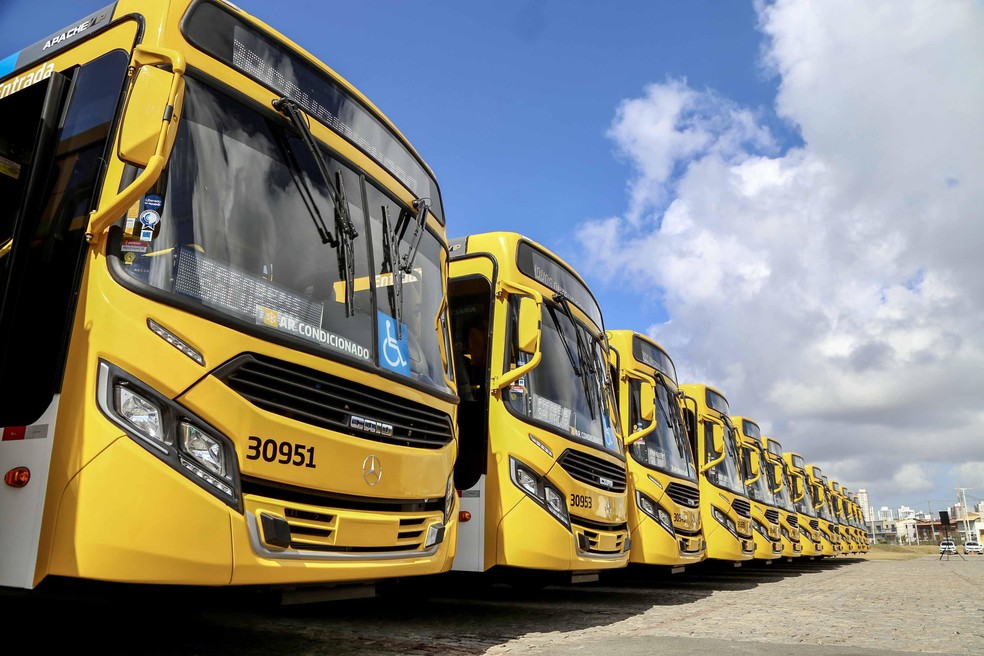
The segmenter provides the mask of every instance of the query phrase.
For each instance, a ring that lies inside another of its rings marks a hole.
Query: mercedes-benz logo
[[[374,455],[370,455],[364,460],[362,469],[363,477],[366,483],[371,486],[377,485],[381,479],[383,473],[381,463],[378,457]]]

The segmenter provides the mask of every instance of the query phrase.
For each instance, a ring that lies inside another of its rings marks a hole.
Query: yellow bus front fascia
[[[819,531],[814,531],[810,523],[814,518],[802,513],[798,513],[799,529],[799,540],[801,548],[801,556],[806,556],[813,557],[822,555],[822,546],[819,539]]]
[[[494,400],[490,407],[490,457],[486,482],[486,569],[492,565],[555,571],[575,571],[619,568],[628,564],[628,543],[626,494],[604,491],[573,479],[556,461],[567,449],[579,450],[622,467],[624,463],[611,454],[579,445],[552,432],[524,422],[514,415],[500,402]],[[510,458],[514,458],[548,480],[565,498],[570,519],[569,528],[512,482]],[[592,533],[597,545],[595,554],[579,548],[578,534]],[[591,499],[592,509],[571,506],[572,496]],[[552,451],[552,457],[532,441],[531,436]]]
[[[789,558],[796,558],[801,556],[803,549],[800,538],[801,536],[798,525],[798,513],[780,509],[780,525],[782,536],[782,556]],[[791,520],[795,519],[797,524],[794,529]]]
[[[706,543],[706,558],[709,559],[738,562],[751,560],[754,556],[754,542],[750,520],[740,516],[734,511],[732,504],[739,496],[729,490],[717,487],[700,475],[700,486],[701,519]],[[714,517],[713,512],[714,507],[735,523],[737,535],[733,534]]]
[[[705,560],[706,552],[700,509],[683,506],[677,503],[666,494],[665,490],[672,483],[697,489],[692,482],[644,466],[634,461],[631,456],[627,456],[629,479],[629,524],[631,531],[630,563],[666,566],[679,566],[697,563]],[[640,510],[636,498],[636,490],[646,495],[661,506],[670,514],[676,534],[672,534],[657,521]]]
[[[754,559],[765,560],[772,560],[782,556],[782,540],[779,523],[769,521],[765,514],[767,510],[779,510],[775,507],[758,501],[749,499],[751,507],[752,521],[752,534],[754,542]],[[762,535],[760,531],[755,528],[756,521],[767,530],[767,535]]]

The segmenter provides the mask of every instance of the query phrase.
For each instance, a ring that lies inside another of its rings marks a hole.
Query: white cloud
[[[657,295],[672,319],[649,329],[675,359],[683,382],[706,382],[723,389],[737,413],[771,422],[782,444],[818,461],[862,463],[849,474],[872,493],[923,494],[941,465],[979,458],[984,416],[979,410],[984,391],[984,124],[978,116],[984,98],[984,4],[970,0],[941,2],[832,0],[821,4],[784,0],[757,6],[765,39],[764,63],[780,79],[775,111],[800,129],[804,146],[780,153],[756,114],[711,91],[692,89],[684,79],[654,84],[618,107],[608,136],[633,167],[626,214],[580,225],[579,237],[594,271],[613,285],[635,280],[639,293]]]

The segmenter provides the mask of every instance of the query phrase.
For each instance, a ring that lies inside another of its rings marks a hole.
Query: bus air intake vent
[[[809,523],[812,530],[814,531],[818,531],[820,526],[819,521],[816,519],[811,519]]]
[[[794,531],[798,530],[799,525],[798,520],[798,516],[791,513],[787,515],[787,522],[791,529]]]
[[[747,518],[751,518],[750,503],[747,499],[737,498],[733,501],[732,506],[736,513],[740,516]]]
[[[687,485],[683,485],[672,481],[666,488],[666,495],[679,505],[695,508],[699,506],[699,493],[697,489]]]
[[[773,509],[769,509],[764,512],[764,514],[769,523],[774,524],[779,524],[779,514],[778,510]]]
[[[246,354],[229,361],[215,372],[215,376],[255,406],[272,413],[305,423],[363,439],[403,446],[430,449],[442,448],[453,440],[453,430],[450,416],[421,404],[310,368],[254,354]]]
[[[614,492],[624,492],[626,488],[626,475],[624,466],[617,465],[585,453],[568,449],[558,458],[558,464],[574,479],[594,487]]]

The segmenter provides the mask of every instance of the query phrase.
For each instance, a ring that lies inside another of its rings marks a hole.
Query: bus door
[[[459,448],[454,470],[455,487],[462,498],[456,552],[453,569],[463,571],[485,571],[485,526],[486,482],[489,454],[489,390],[491,342],[493,265],[486,257],[479,257],[455,262],[456,275],[449,283],[448,294],[452,333],[452,346],[458,392],[460,400],[458,411],[458,430]],[[458,275],[464,268],[468,272]]]
[[[125,82],[129,56],[125,50],[112,50],[85,64],[67,67],[60,74],[49,61],[35,69],[49,76],[9,93],[0,92],[0,230],[0,473],[4,476],[0,500],[0,586],[33,587],[49,467],[55,435],[55,421],[87,245],[85,234],[97,189],[105,172],[107,145]],[[5,83],[0,90],[10,91]]]

